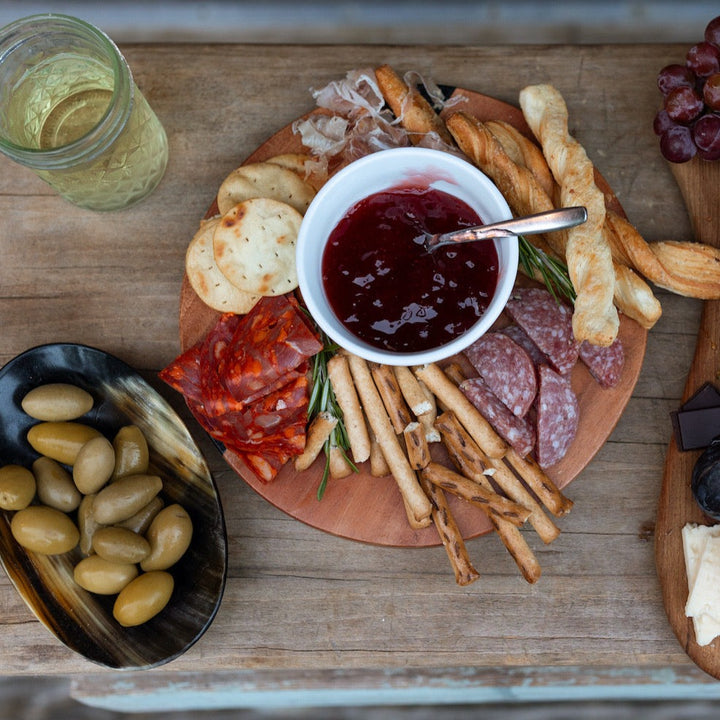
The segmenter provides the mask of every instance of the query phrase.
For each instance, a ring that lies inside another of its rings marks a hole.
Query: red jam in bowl
[[[442,247],[429,254],[414,239],[423,232],[438,233],[482,224],[482,219],[464,202],[445,192],[432,188],[419,188],[402,186],[376,193],[356,203],[333,229],[322,257],[322,280],[329,303],[336,316],[349,332],[374,347],[395,352],[416,352],[443,346],[465,332],[483,316],[494,294],[498,278],[498,256],[493,242],[476,242]]]

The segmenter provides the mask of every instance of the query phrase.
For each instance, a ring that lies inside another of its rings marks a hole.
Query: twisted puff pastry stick
[[[568,132],[568,115],[565,103],[559,92],[549,84],[525,87],[520,93],[519,101],[527,122],[540,144],[549,166],[560,188],[561,206],[583,205],[588,209],[588,220],[582,225],[570,229],[567,236],[566,257],[570,277],[577,294],[573,319],[573,328],[576,339],[603,346],[609,346],[616,337],[619,325],[619,318],[613,301],[615,280],[611,251],[603,235],[605,219],[605,201],[602,193],[595,184],[593,167],[584,149]]]
[[[554,203],[528,169],[512,161],[497,138],[484,124],[466,113],[458,112],[447,118],[447,125],[461,150],[484,172],[490,177],[502,192],[516,216],[553,209]],[[614,262],[612,269],[614,276],[613,289],[614,303],[622,312],[646,328],[651,328],[661,315],[661,307],[647,283],[629,268]],[[562,259],[566,259],[567,232],[554,232],[541,236],[533,236],[532,243],[546,251]]]

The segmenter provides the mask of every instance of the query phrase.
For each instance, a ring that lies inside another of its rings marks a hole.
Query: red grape
[[[660,138],[661,153],[669,161],[675,163],[687,162],[696,155],[705,160],[711,161],[720,160],[720,15],[709,21],[704,31],[704,40],[691,47],[687,52],[685,65],[675,63],[667,65],[660,70],[657,76],[657,86],[664,98],[663,107],[656,114],[653,120],[653,130]]]
[[[661,137],[660,142],[660,147],[662,155],[669,161],[675,163],[681,163],[689,161],[696,154],[697,150],[696,146],[693,141],[691,130],[686,126],[674,126],[666,131]]]
[[[679,87],[669,93],[665,100],[665,109],[670,119],[678,123],[688,124],[698,117],[702,111],[704,106],[703,100],[694,89],[687,87]]]
[[[720,15],[711,20],[706,27],[704,35],[705,41],[712,43],[720,48]]]
[[[678,64],[672,64],[662,68],[657,77],[657,85],[660,91],[665,95],[678,87],[686,86],[689,87],[694,87],[694,78],[688,67]]]
[[[706,77],[716,72],[720,71],[720,48],[709,42],[703,41],[690,48],[687,54],[686,63],[689,70],[699,77]]]
[[[720,72],[714,74],[707,78],[703,88],[703,96],[705,103],[711,110],[720,111]]]
[[[720,115],[711,113],[702,116],[695,124],[693,128],[693,140],[698,150],[698,154],[706,160],[715,160],[720,159]]]
[[[656,115],[653,124],[653,129],[656,135],[660,136],[668,129],[676,124],[669,117],[665,109],[661,109]]]

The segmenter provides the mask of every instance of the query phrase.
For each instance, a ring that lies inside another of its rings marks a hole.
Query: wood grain
[[[711,524],[694,500],[690,486],[692,471],[701,451],[680,451],[673,437],[667,450],[658,509],[655,544],[657,569],[662,587],[664,604],[671,626],[682,646],[697,665],[714,677],[720,679],[720,637],[704,647],[696,644],[692,620],[684,615],[688,589],[681,532],[686,523]],[[696,158],[686,164],[672,165],[672,171],[682,193],[697,240],[720,248],[720,163],[707,162]],[[688,374],[683,397],[684,402],[706,381],[717,383],[720,378],[720,301],[705,301],[692,364]]]
[[[412,69],[449,84],[468,87],[512,104],[526,83],[553,82],[567,99],[572,129],[615,192],[627,214],[647,240],[692,240],[692,228],[671,171],[661,157],[650,125],[660,99],[655,83],[658,69],[685,56],[681,45],[549,46],[341,46],[159,45],[124,46],[135,79],[167,129],[171,156],[164,182],[146,201],[126,212],[97,215],[68,206],[30,173],[0,157],[0,289],[0,363],[41,342],[76,341],[99,347],[137,367],[182,416],[208,461],[220,493],[228,531],[228,580],[222,604],[211,628],[193,648],[164,668],[126,677],[103,672],[53,638],[28,609],[5,574],[0,571],[0,669],[4,675],[65,675],[122,693],[139,676],[148,687],[214,686],[210,678],[243,679],[250,690],[269,674],[298,684],[373,689],[368,674],[379,678],[382,692],[398,687],[404,677],[437,677],[439,688],[472,686],[476,674],[506,682],[508,696],[530,683],[545,698],[567,698],[568,682],[593,694],[604,684],[658,688],[658,695],[719,697],[718,683],[689,659],[668,625],[655,566],[652,539],[670,425],[668,413],[679,404],[695,345],[702,303],[658,290],[664,315],[650,333],[642,369],[631,398],[612,435],[569,488],[576,507],[562,522],[562,535],[548,548],[530,538],[544,571],[540,582],[528,588],[499,540],[489,536],[468,541],[468,550],[482,577],[468,588],[456,588],[443,547],[400,549],[357,543],[318,531],[276,509],[240,480],[190,415],[180,397],[157,381],[156,373],[179,352],[177,308],[185,248],[224,177],[274,133],[314,105],[309,90],[344,75],[351,68],[389,62],[401,72]]]

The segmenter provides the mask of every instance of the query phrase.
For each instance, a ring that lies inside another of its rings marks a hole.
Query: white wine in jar
[[[56,16],[48,21],[51,29],[37,30],[38,18],[27,19],[34,24],[25,28],[21,20],[1,32],[0,46],[6,48],[0,67],[0,149],[13,159],[31,168],[67,199],[80,206],[95,210],[110,210],[127,207],[147,196],[160,182],[167,164],[168,144],[163,127],[132,79],[129,69],[116,47],[104,34],[81,21]]]

